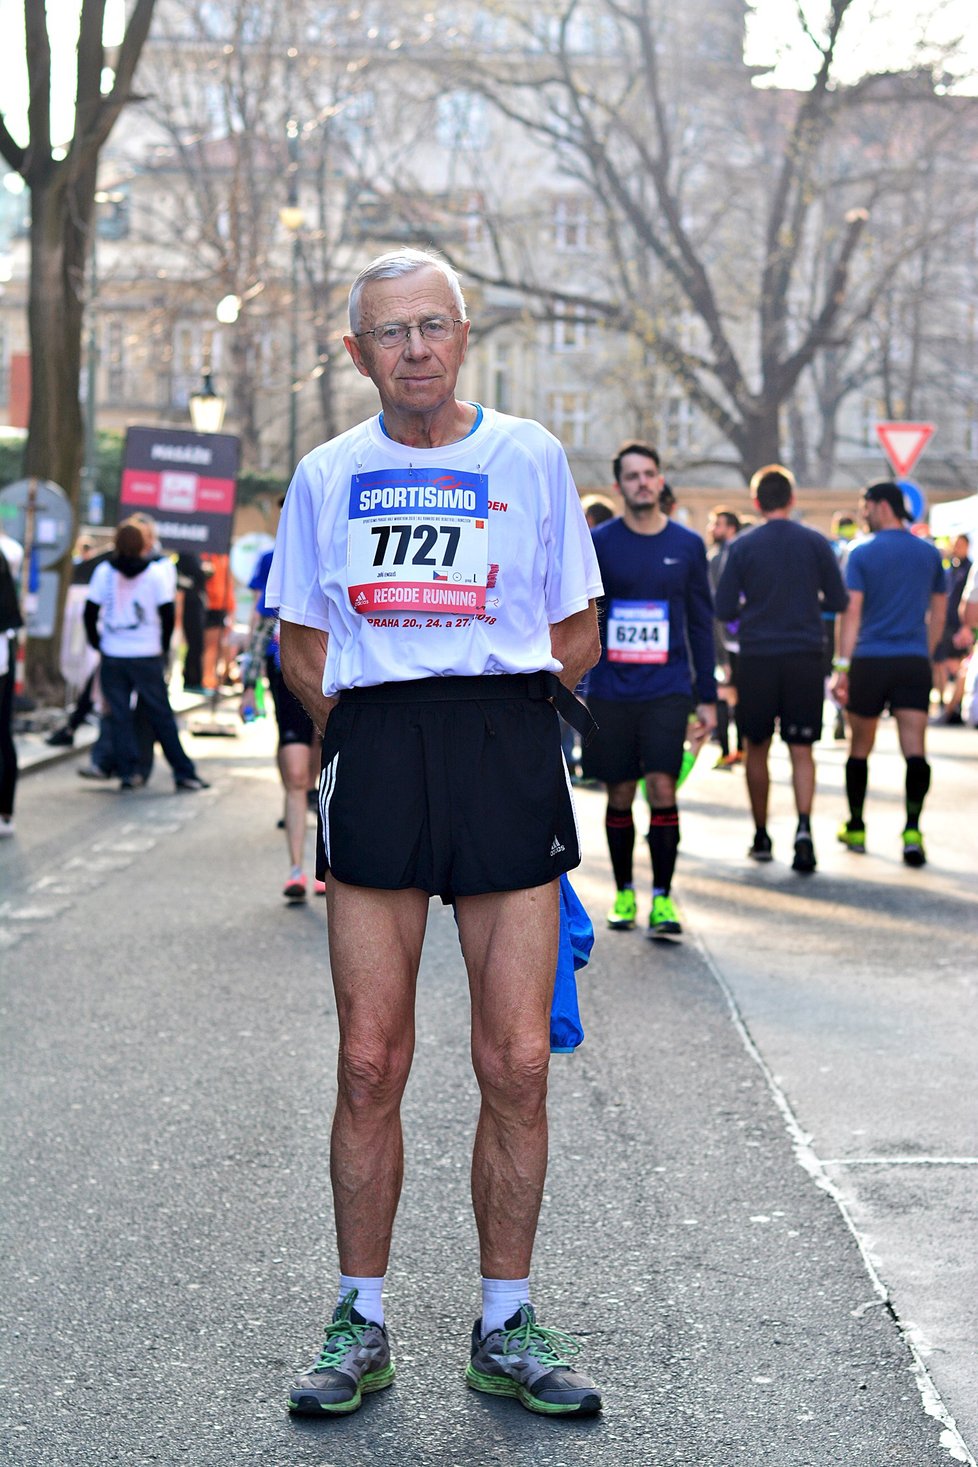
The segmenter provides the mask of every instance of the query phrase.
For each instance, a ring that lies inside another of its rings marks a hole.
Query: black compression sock
[[[617,889],[621,890],[633,884],[633,854],[635,830],[631,808],[624,810],[614,808],[608,805],[605,822],[607,839],[613,872]]]
[[[911,756],[906,763],[906,777],[905,784],[907,819],[906,829],[918,829],[919,820],[925,798],[930,786],[931,770],[927,760],[921,756]]]
[[[679,846],[679,820],[677,806],[652,808],[648,840],[652,864],[653,884],[655,890],[666,895],[670,892]]]
[[[729,738],[730,718],[729,706],[722,699],[717,702],[717,729],[718,739],[721,756],[725,758],[729,756],[730,750]]]
[[[845,775],[846,791],[850,812],[849,829],[864,829],[863,813],[868,781],[868,760],[849,757],[845,767]]]

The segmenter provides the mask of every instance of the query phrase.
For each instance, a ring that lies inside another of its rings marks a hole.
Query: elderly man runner
[[[461,287],[452,269],[434,253],[404,249],[381,256],[363,270],[350,291],[350,334],[343,339],[355,366],[378,389],[381,412],[303,458],[286,498],[265,599],[280,610],[282,672],[324,735],[320,803],[326,867],[329,950],[339,1026],[338,1090],[330,1157],[340,1271],[337,1305],[319,1359],[299,1376],[288,1397],[293,1411],[346,1414],[394,1378],[381,1295],[404,1168],[399,1104],[412,1062],[416,981],[431,895],[454,904],[471,997],[472,1054],[481,1097],[472,1168],[472,1193],[481,1253],[482,1315],[474,1327],[466,1380],[474,1389],[512,1397],[539,1414],[590,1414],[601,1408],[598,1388],[568,1363],[577,1347],[567,1335],[536,1323],[528,1277],[547,1164],[546,1101],[550,1008],[558,939],[558,878],[581,859],[556,710],[587,719],[570,692],[599,655],[595,603],[602,587],[581,506],[561,445],[539,425],[458,399],[454,392],[470,334]]]

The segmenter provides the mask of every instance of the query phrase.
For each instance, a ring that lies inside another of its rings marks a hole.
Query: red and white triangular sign
[[[930,423],[887,422],[876,424],[876,431],[884,452],[897,478],[908,474],[935,431],[935,425]]]

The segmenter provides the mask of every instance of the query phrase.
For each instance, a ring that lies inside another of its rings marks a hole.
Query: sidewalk
[[[97,735],[97,724],[85,723],[76,731],[74,743],[71,747],[53,747],[46,742],[47,733],[39,731],[18,731],[16,714],[14,724],[14,740],[17,753],[19,773],[21,778],[40,769],[75,758],[85,753],[95,742]],[[212,707],[208,697],[203,693],[185,692],[178,684],[170,689],[170,703],[176,718]],[[229,711],[224,705],[240,696],[240,690],[226,686],[218,691],[218,701],[225,718]],[[65,719],[52,723],[52,728],[61,726]]]

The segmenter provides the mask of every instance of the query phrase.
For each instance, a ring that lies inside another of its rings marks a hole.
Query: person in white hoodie
[[[168,563],[147,557],[143,532],[136,524],[124,523],[116,529],[114,555],[94,570],[84,614],[88,641],[101,655],[101,688],[111,714],[114,761],[123,791],[137,788],[145,782],[139,771],[139,753],[131,705],[135,694],[173,772],[177,791],[196,791],[208,788],[182,745],[168,697],[164,668],[175,621],[174,578]]]

